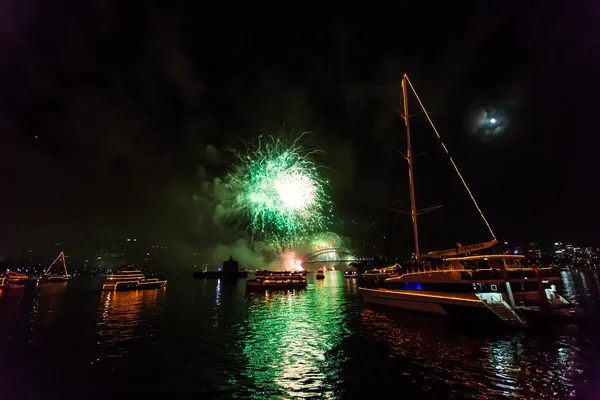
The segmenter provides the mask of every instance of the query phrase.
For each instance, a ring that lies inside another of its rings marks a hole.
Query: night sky
[[[311,142],[326,152],[322,159],[330,178],[337,233],[374,244],[376,252],[386,253],[390,203],[409,209],[406,164],[393,149],[404,150],[404,126],[396,111],[400,106],[402,73],[407,72],[500,240],[569,240],[600,245],[598,202],[597,100],[600,60],[600,8],[591,1],[464,2],[417,1],[405,2],[321,2],[317,8],[304,3],[223,3],[212,8],[198,1],[162,2],[86,1],[58,2],[9,0],[0,5],[0,124],[2,189],[0,250],[11,251],[65,242],[73,252],[97,248],[99,242],[113,236],[138,236],[140,240],[164,243],[181,251],[209,249],[215,245],[232,243],[241,235],[231,227],[214,226],[202,187],[225,173],[231,160],[227,147],[240,147],[242,139],[256,138],[262,131],[312,131]],[[415,102],[411,102],[415,153],[427,153],[416,161],[417,201],[422,208],[443,203],[443,208],[422,218],[423,249],[489,239],[487,232]],[[470,131],[469,112],[500,109],[508,123],[498,135]],[[411,249],[409,219],[398,214],[395,219],[393,253],[403,254]],[[365,232],[367,221],[377,226]]]

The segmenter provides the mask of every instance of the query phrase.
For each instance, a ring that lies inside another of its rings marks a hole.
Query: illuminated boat
[[[358,278],[357,277],[358,275],[356,270],[351,268],[350,268],[345,271],[344,272],[344,277],[350,279]]]
[[[317,272],[317,279],[325,279],[325,273],[322,269],[318,269]]]
[[[451,157],[451,163],[493,238],[486,242],[465,246],[459,244],[451,249],[421,254],[419,248],[417,217],[426,212],[436,210],[439,206],[417,211],[415,199],[413,165],[409,120],[407,91],[409,87],[416,93],[405,73],[402,80],[404,115],[407,139],[407,151],[405,157],[409,167],[409,189],[411,208],[410,215],[412,220],[416,262],[416,267],[394,277],[370,281],[361,277],[359,288],[365,302],[379,304],[407,310],[439,315],[464,317],[471,322],[486,319],[508,325],[527,326],[526,314],[543,315],[568,319],[576,315],[575,309],[555,291],[560,278],[554,276],[552,268],[532,268],[524,265],[525,257],[518,255],[481,255],[471,256],[467,254],[493,247],[498,241]],[[416,96],[437,137],[441,139],[421,102]],[[443,148],[448,152],[446,146],[442,143]]]
[[[124,269],[114,274],[108,275],[103,286],[103,291],[121,291],[132,290],[155,289],[165,287],[167,280],[159,278],[146,278],[144,274],[140,270],[128,269]]]
[[[41,282],[48,283],[56,283],[67,282],[72,277],[68,274],[64,252],[61,252],[58,256],[48,268],[45,272],[41,279]],[[62,260],[63,268],[60,273],[56,273],[52,272],[52,267],[60,260]]]
[[[2,288],[6,288],[10,285],[8,277],[6,275],[2,274],[1,276],[0,274],[0,289]]]
[[[255,279],[249,280],[246,281],[246,290],[251,291],[275,290],[300,289],[307,287],[307,282],[304,275],[300,272],[272,271],[258,271],[255,275]]]
[[[553,268],[539,268],[525,266],[525,256],[513,255],[479,255],[443,259],[441,267],[422,266],[396,277],[388,278],[379,286],[370,286],[362,282],[360,290],[366,303],[374,303],[432,314],[472,318],[477,315],[504,322],[509,325],[526,326],[528,317],[532,318],[541,313],[559,318],[569,319],[577,316],[570,303],[557,293],[556,287],[560,284],[560,278],[554,275]]]
[[[393,266],[382,268],[369,270],[362,273],[358,279],[359,285],[371,287],[379,287],[387,279],[393,277],[399,276],[402,267],[398,264],[391,265]]]
[[[30,279],[27,275],[12,271],[8,271],[6,275],[11,285],[23,285]]]

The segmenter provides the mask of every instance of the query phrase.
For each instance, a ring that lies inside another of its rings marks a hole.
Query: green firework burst
[[[226,217],[242,218],[250,222],[248,227],[253,236],[257,234],[268,236],[281,247],[288,247],[304,236],[327,226],[331,212],[331,201],[326,191],[327,183],[321,176],[321,166],[313,159],[318,150],[307,150],[301,143],[305,133],[294,140],[286,141],[280,137],[270,136],[260,137],[254,142],[246,143],[245,152],[233,151],[236,158],[236,166],[224,179],[224,194],[222,202]]]

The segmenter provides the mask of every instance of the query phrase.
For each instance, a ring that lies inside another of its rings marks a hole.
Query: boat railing
[[[399,280],[407,276],[425,275],[430,276],[434,274],[440,274],[455,273],[460,274],[461,279],[470,280],[502,279],[503,279],[501,270],[495,268],[475,269],[465,269],[467,268],[460,269],[456,268],[442,269],[425,268],[416,271],[406,272],[403,274],[396,277],[388,278],[389,279]]]
[[[264,279],[264,282],[273,283],[280,283],[299,282],[306,282],[306,280],[302,279],[288,279],[275,277],[275,278]]]
[[[549,298],[548,301],[550,305],[555,306],[562,306],[571,305],[571,303],[566,300],[566,299],[559,295],[554,295],[557,297],[553,298]]]
[[[521,326],[527,326],[527,322],[516,310],[503,300],[499,301],[493,301],[491,302],[487,299],[483,297],[483,294],[477,294],[477,297],[480,298],[484,306],[486,307],[508,325]]]
[[[550,267],[539,268],[525,267],[520,267],[518,268],[507,268],[507,272],[510,278],[534,278],[538,276],[544,278],[552,277],[556,276],[554,268]]]
[[[427,275],[443,273],[460,273],[462,279],[484,280],[485,279],[503,279],[502,272],[500,269],[494,268],[481,269],[451,268],[442,269],[429,267],[431,268],[424,267],[423,269],[419,268],[402,274],[395,278],[400,279],[407,276],[423,275]],[[536,271],[532,268],[509,268],[507,271],[510,278],[536,278]],[[554,276],[552,268],[538,269],[540,277],[550,277]]]
[[[423,270],[419,269],[417,271],[413,271],[402,274],[394,279],[400,279],[406,276],[425,275],[451,273],[457,273],[461,274],[461,278],[469,279],[470,278],[475,278],[475,275],[479,275],[483,276],[488,273],[490,278],[496,278],[496,275],[501,278],[501,272],[496,269],[457,269],[453,268],[447,269],[442,269],[424,268]]]

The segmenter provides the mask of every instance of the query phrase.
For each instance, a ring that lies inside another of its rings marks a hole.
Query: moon
[[[467,111],[466,120],[468,134],[479,138],[484,141],[492,140],[501,135],[507,128],[509,124],[509,119],[505,110],[501,106],[493,105],[480,105],[482,106],[473,107]]]

